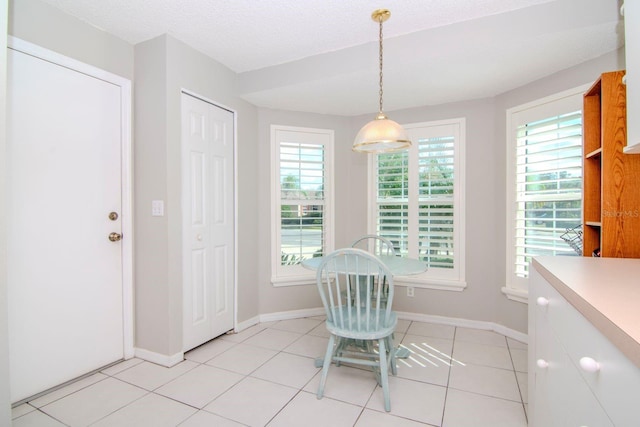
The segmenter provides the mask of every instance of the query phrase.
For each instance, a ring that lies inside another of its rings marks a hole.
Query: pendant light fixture
[[[396,122],[387,118],[383,111],[383,34],[382,32],[383,24],[390,16],[390,11],[386,9],[378,9],[373,12],[371,16],[373,20],[379,23],[379,111],[374,120],[366,124],[357,134],[352,147],[353,151],[369,153],[381,153],[398,151],[407,149],[411,146],[411,142],[408,137],[405,130]]]

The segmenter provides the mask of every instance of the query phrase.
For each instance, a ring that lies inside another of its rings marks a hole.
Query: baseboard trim
[[[260,316],[255,316],[251,318],[241,322],[237,323],[234,332],[238,333],[246,329],[259,323],[260,323]]]
[[[135,357],[166,367],[171,367],[176,365],[184,360],[184,353],[180,352],[173,355],[166,355],[139,348],[134,348]]]
[[[319,307],[317,308],[313,308],[296,310],[279,312],[269,313],[260,315],[259,318],[261,323],[264,322],[295,319],[305,317],[322,316],[326,313],[323,307]]]
[[[494,322],[482,321],[433,315],[419,313],[405,312],[396,312],[399,319],[425,322],[484,330],[489,330],[506,336],[513,339],[524,343],[528,343],[528,335]],[[306,317],[323,316],[325,313],[323,307],[270,313],[257,316],[260,323],[272,321],[287,320]],[[247,326],[252,326],[256,323],[252,323]],[[253,317],[252,321],[257,318]],[[246,320],[244,323],[250,322]]]
[[[397,312],[398,318],[404,320],[419,321],[453,326],[484,330],[489,330],[495,332],[524,343],[528,343],[528,335],[519,331],[514,330],[503,325],[492,322],[449,317],[407,312]]]

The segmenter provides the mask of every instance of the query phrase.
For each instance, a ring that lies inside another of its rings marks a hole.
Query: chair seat
[[[352,306],[341,306],[336,312],[335,319],[331,320],[327,319],[326,324],[327,330],[331,333],[338,336],[346,338],[364,340],[373,340],[387,337],[394,333],[397,323],[397,316],[392,310],[387,325],[379,326],[380,318],[377,323],[373,312],[371,314],[368,322],[365,322],[366,316],[362,315],[366,309]],[[344,319],[344,325],[341,326],[340,318]],[[357,326],[358,318],[360,318],[361,325]],[[360,310],[360,317],[356,311]],[[348,316],[351,311],[351,318]],[[380,313],[381,318],[384,313]]]

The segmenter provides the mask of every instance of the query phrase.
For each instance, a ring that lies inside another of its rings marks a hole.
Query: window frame
[[[315,284],[316,278],[315,271],[305,268],[299,264],[281,266],[281,236],[282,222],[281,213],[282,201],[281,197],[280,154],[281,142],[321,145],[324,147],[323,217],[324,248],[322,253],[327,254],[334,250],[334,236],[335,232],[334,211],[334,201],[335,197],[334,186],[334,152],[335,138],[333,130],[279,125],[270,125],[270,147],[271,181],[270,185],[271,199],[271,282],[273,286],[291,286]],[[282,136],[286,134],[294,137],[284,141]]]
[[[518,125],[530,123],[579,110],[583,112],[583,95],[590,85],[583,85],[568,90],[541,98],[506,110],[506,190],[506,233],[505,286],[500,290],[508,299],[523,303],[528,303],[529,277],[518,277],[515,270],[516,246],[516,235],[515,224],[517,220],[517,139]]]
[[[408,218],[409,227],[417,231],[419,224],[418,207],[420,203],[419,197],[418,162],[419,148],[417,143],[418,139],[445,136],[441,131],[446,127],[453,127],[455,139],[454,146],[454,178],[453,197],[454,213],[453,217],[454,225],[454,269],[430,269],[423,273],[415,275],[394,277],[395,284],[402,286],[411,286],[420,288],[455,291],[461,291],[466,288],[465,247],[465,173],[466,118],[454,118],[444,120],[421,122],[403,125],[413,143],[409,150],[408,169],[410,186],[408,200],[409,207]],[[369,234],[377,234],[377,198],[378,194],[376,165],[377,154],[370,154],[368,165],[368,209],[367,228]],[[414,240],[408,243],[409,255],[413,258],[417,257],[418,245]],[[412,234],[411,229],[408,234]]]

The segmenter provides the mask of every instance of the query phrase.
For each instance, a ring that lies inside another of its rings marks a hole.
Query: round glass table
[[[427,271],[427,265],[425,262],[415,259],[389,255],[380,255],[376,257],[386,265],[394,276],[404,276],[418,274]],[[318,267],[323,260],[323,257],[315,257],[313,258],[306,259],[301,262],[302,267],[312,270],[317,270]]]

